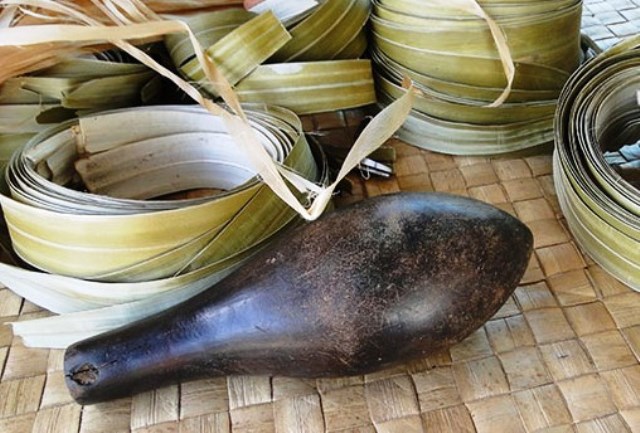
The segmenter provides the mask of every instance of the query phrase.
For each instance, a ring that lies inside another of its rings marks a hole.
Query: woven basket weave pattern
[[[354,194],[340,198],[341,204],[394,191],[447,191],[490,202],[522,219],[535,234],[535,252],[520,288],[494,318],[465,341],[446,352],[409,365],[363,377],[327,380],[309,380],[241,376],[191,382],[85,408],[73,403],[65,387],[62,372],[62,351],[25,349],[2,323],[39,317],[49,314],[4,289],[0,289],[0,433],[116,433],[132,431],[138,433],[270,433],[274,432],[495,433],[545,432],[550,433],[607,433],[640,432],[640,297],[610,277],[578,250],[564,223],[553,187],[550,155],[503,159],[446,156],[419,150],[396,141],[396,176],[388,180],[373,179],[365,183],[353,175]],[[640,29],[640,0],[586,0],[584,9],[583,30],[604,48]],[[322,130],[356,126],[359,118],[340,113],[306,119],[307,126]]]

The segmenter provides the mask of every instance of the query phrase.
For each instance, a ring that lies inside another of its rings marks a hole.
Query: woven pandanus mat
[[[604,50],[620,39],[640,32],[640,0],[585,0],[584,4],[582,25],[583,31],[599,44]]]
[[[640,432],[640,296],[609,276],[580,252],[564,224],[553,186],[550,155],[509,158],[454,157],[422,151],[395,140],[398,157],[394,178],[364,181],[353,175],[353,191],[337,200],[339,205],[371,196],[397,191],[444,191],[473,197],[493,204],[521,218],[535,235],[535,253],[519,288],[497,315],[468,339],[448,351],[411,364],[371,375],[340,379],[307,380],[273,377],[225,377],[186,383],[103,404],[83,407],[73,403],[65,387],[62,371],[62,351],[29,349],[13,338],[9,327],[0,325],[0,433],[199,433],[346,432],[425,433],[503,433],[539,432],[607,433]],[[605,47],[620,37],[640,30],[640,0],[585,1],[584,31]],[[44,316],[48,314],[5,289],[0,289],[0,323]],[[307,119],[308,126],[320,130],[356,126],[360,119],[343,113]]]

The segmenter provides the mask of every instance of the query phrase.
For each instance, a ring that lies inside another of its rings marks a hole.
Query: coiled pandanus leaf
[[[473,0],[457,0],[448,2],[440,0],[375,0],[373,9],[372,24],[373,59],[378,92],[381,100],[393,100],[399,96],[398,89],[406,75],[414,80],[419,91],[411,117],[398,134],[416,146],[442,152],[458,154],[489,154],[510,152],[551,143],[552,119],[560,90],[582,59],[580,27],[582,1],[578,0],[513,2]],[[508,72],[505,49],[512,62],[512,76]],[[477,139],[474,147],[471,130],[476,132]]]
[[[561,95],[556,115],[554,167],[555,184],[560,204],[570,229],[579,244],[592,258],[613,275],[636,290],[640,290],[640,192],[636,178],[639,168],[637,151],[640,141],[638,98],[640,63],[640,38],[636,36],[622,42],[597,56],[579,69],[567,83]]]
[[[41,269],[64,275],[93,279],[111,275],[111,280],[128,281],[126,270],[141,264],[157,277],[154,262],[166,262],[166,254],[178,259],[162,268],[163,276],[171,275],[185,266],[235,218],[242,212],[264,186],[255,178],[255,172],[231,140],[222,121],[199,109],[175,106],[144,108],[107,113],[72,121],[36,137],[14,156],[7,172],[7,181],[12,197],[0,197],[14,248],[24,260]],[[275,160],[313,181],[317,180],[317,171],[296,116],[282,109],[272,108],[267,112],[277,120],[258,114],[252,115],[251,122],[260,140]],[[214,188],[226,191],[210,197],[192,199],[148,201],[171,193],[200,188]],[[264,224],[277,226],[279,221],[293,218],[294,212],[275,212],[273,221],[247,222],[247,229],[260,238]],[[79,174],[91,194],[68,188]],[[259,204],[267,208],[279,200],[274,196],[265,195]],[[135,128],[122,129],[122,133],[111,133],[117,125],[136,124]],[[145,278],[145,273],[137,269],[135,279]],[[187,248],[193,242],[201,248]]]

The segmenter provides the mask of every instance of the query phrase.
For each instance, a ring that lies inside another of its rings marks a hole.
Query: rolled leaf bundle
[[[634,289],[640,291],[640,192],[637,181],[640,170],[640,130],[638,121],[640,114],[638,89],[640,85],[640,37],[633,37],[600,54],[580,68],[568,82],[560,97],[556,119],[554,165],[555,184],[560,204],[571,232],[585,252],[610,273]]]
[[[73,4],[48,2],[44,0],[31,0],[21,7],[28,8],[38,7],[52,14],[52,20],[71,21],[78,24],[32,25],[16,26],[12,14],[19,10],[15,6],[23,3],[18,0],[0,0],[0,5],[10,1],[12,6],[0,13],[0,47],[28,46],[39,53],[43,45],[50,44],[56,47],[54,56],[48,57],[48,61],[54,60],[69,49],[85,49],[94,45],[98,41],[107,41],[171,81],[181,90],[213,115],[221,117],[237,144],[243,151],[262,179],[274,193],[305,219],[312,220],[320,216],[330,201],[332,194],[339,182],[369,154],[376,149],[397,130],[407,116],[412,104],[413,93],[409,92],[379,113],[364,129],[353,145],[333,183],[326,187],[320,187],[292,171],[281,166],[277,166],[252,131],[240,102],[228,80],[204,50],[188,24],[177,19],[164,19],[141,3],[134,0],[123,0],[114,12],[112,3],[94,2],[115,25],[106,25]],[[193,48],[198,62],[209,83],[219,92],[228,109],[223,108],[205,96],[192,84],[181,78],[128,41],[169,35],[170,34],[186,34]],[[302,206],[291,187],[311,195],[309,207]],[[268,13],[255,19],[271,21]],[[9,20],[4,16],[9,11]],[[407,90],[411,87],[407,82]]]
[[[357,61],[367,48],[363,28],[369,13],[368,1],[330,0],[321,4],[306,18],[287,32],[279,20],[268,10],[257,17],[254,13],[235,9],[195,15],[185,21],[203,46],[208,47],[207,53],[236,91],[240,101],[265,103],[289,108],[298,114],[309,114],[347,109],[373,104],[376,100],[370,62],[366,60]],[[204,91],[213,96],[220,94],[213,83],[208,82],[188,38],[183,35],[169,35],[165,41],[175,66],[189,79],[197,82]],[[286,63],[268,63],[279,60]]]
[[[461,154],[492,154],[510,152],[549,143],[553,128],[553,118],[557,97],[564,83],[581,61],[580,38],[581,0],[509,2],[501,1],[463,0],[453,2],[404,0],[375,0],[371,21],[373,46],[372,51],[378,95],[381,100],[393,100],[398,97],[403,77],[408,76],[414,81],[417,92],[411,124],[407,123],[400,132],[401,137],[414,145],[446,153]],[[468,140],[468,130],[487,130],[493,141],[480,140],[474,147]],[[434,134],[435,130],[443,131],[443,139]]]
[[[251,246],[250,238],[258,241],[274,227],[281,227],[293,218],[294,212],[281,205],[277,198],[260,192],[263,187],[255,173],[229,135],[222,121],[198,108],[171,106],[118,111],[74,120],[37,136],[11,158],[6,177],[11,197],[0,197],[15,252],[36,268],[59,274],[96,280],[125,281],[164,277],[178,273],[209,256],[212,260],[225,258],[217,249],[221,248],[231,254],[238,250],[219,237],[234,219],[244,233],[234,244]],[[318,180],[318,171],[296,115],[283,109],[272,108],[265,112],[250,112],[251,125],[268,153],[280,164],[284,164],[313,182]],[[211,187],[223,191],[210,197],[178,200],[149,200],[177,192]],[[252,221],[254,214],[246,214],[251,202],[258,197],[262,208],[271,209],[270,221]],[[77,181],[78,176],[90,193],[67,187]],[[117,127],[136,123],[134,127]]]

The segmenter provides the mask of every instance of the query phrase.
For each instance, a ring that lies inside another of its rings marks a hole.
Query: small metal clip
[[[359,163],[358,168],[360,171],[362,177],[366,180],[370,179],[371,175],[382,176],[380,177],[389,178],[393,172],[391,167],[376,161],[369,158],[365,158]]]

